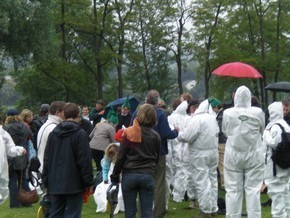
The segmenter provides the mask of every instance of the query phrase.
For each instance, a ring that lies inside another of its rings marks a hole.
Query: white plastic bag
[[[106,184],[103,182],[96,187],[93,197],[94,195],[95,204],[96,202],[97,206],[96,212],[106,212],[107,210],[107,203],[106,192],[109,186],[109,184]],[[118,198],[118,203],[115,209],[114,214],[116,214],[120,211],[124,211],[124,205],[121,188],[119,189]]]

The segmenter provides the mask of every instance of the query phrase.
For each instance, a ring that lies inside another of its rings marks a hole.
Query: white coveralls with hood
[[[257,218],[261,217],[260,190],[263,181],[264,159],[262,141],[262,134],[264,130],[265,122],[265,116],[263,111],[257,107],[251,107],[251,92],[247,87],[241,86],[236,91],[234,99],[234,107],[225,110],[223,115],[222,130],[227,137],[224,160],[224,177],[226,193],[226,218],[241,218],[243,197],[243,192],[245,191],[246,198],[247,218]]]
[[[181,202],[184,200],[184,196],[186,191],[186,182],[185,184],[186,178],[185,154],[187,151],[188,143],[178,141],[176,137],[175,139],[168,140],[168,149],[169,151],[167,156],[166,154],[166,181],[169,188],[169,184],[173,185],[173,201],[177,202]],[[188,105],[187,101],[183,101],[172,113],[168,118],[168,122],[171,129],[174,129],[174,126],[176,126],[180,129],[183,129],[187,119],[190,119],[186,112]]]
[[[204,100],[187,122],[186,127],[179,132],[178,140],[188,142],[188,154],[191,159],[191,171],[188,172],[188,191],[196,189],[199,206],[202,212],[208,214],[215,213],[218,209],[217,202],[218,194],[217,196],[218,188],[217,176],[218,156],[218,138],[219,128],[212,108],[208,100]]]
[[[7,156],[12,157],[21,156],[25,151],[25,149],[21,146],[15,146],[14,142],[9,133],[4,130],[0,124],[0,205],[8,198],[9,194],[9,190],[8,185],[9,181],[8,166],[8,161]]]
[[[272,217],[275,218],[285,218],[290,217],[290,191],[288,186],[289,182],[290,174],[290,168],[286,169],[283,169],[276,165],[276,176],[274,176],[273,167],[273,162],[271,158],[272,154],[272,149],[276,148],[279,142],[281,142],[281,135],[282,131],[280,127],[276,123],[281,124],[284,128],[286,132],[290,132],[290,128],[286,121],[283,118],[283,107],[282,102],[275,102],[268,106],[269,116],[269,124],[267,125],[263,135],[263,142],[266,147],[266,152],[265,178],[265,184],[267,185],[269,197],[272,199],[271,209]]]

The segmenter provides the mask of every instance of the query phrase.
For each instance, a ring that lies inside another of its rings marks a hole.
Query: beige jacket
[[[109,144],[116,142],[114,138],[115,133],[115,129],[113,125],[107,121],[97,123],[90,135],[91,142],[90,140],[90,148],[98,150],[106,151],[105,150]]]

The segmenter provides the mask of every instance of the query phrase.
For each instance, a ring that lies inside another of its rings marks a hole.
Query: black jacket
[[[141,126],[142,136],[142,143],[135,143],[128,140],[124,136],[119,150],[117,158],[112,175],[111,176],[111,180],[114,184],[119,182],[119,176],[122,170],[122,174],[129,173],[144,174],[148,174],[154,176],[155,167],[158,161],[160,153],[161,141],[159,134],[151,128]]]
[[[49,134],[44,156],[44,163],[42,179],[45,186],[50,194],[76,194],[84,191],[85,187],[90,187],[93,183],[93,169],[92,169],[90,149],[87,134],[76,122],[70,121],[63,121],[55,127],[55,129]]]
[[[5,126],[4,129],[9,133],[13,140],[16,145],[24,147],[26,150],[27,148],[27,142],[30,137],[32,137],[32,133],[28,127],[26,126],[21,122],[19,122],[13,121]]]
[[[116,133],[120,128],[121,130],[122,126],[123,124],[126,128],[130,126],[131,118],[132,116],[129,112],[126,116],[122,116],[120,113],[118,116],[118,124],[116,126]]]

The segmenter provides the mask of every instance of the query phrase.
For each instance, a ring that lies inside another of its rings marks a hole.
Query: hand
[[[103,110],[98,113],[101,115],[102,115],[106,112]]]
[[[27,154],[27,150],[25,149],[24,148],[22,155],[26,155]]]
[[[180,129],[178,126],[174,125],[174,129],[178,131],[179,133]]]
[[[112,182],[111,180],[111,184],[114,186],[116,186],[120,183]]]
[[[89,195],[95,194],[94,193],[94,188],[95,187],[91,186],[89,188]]]

